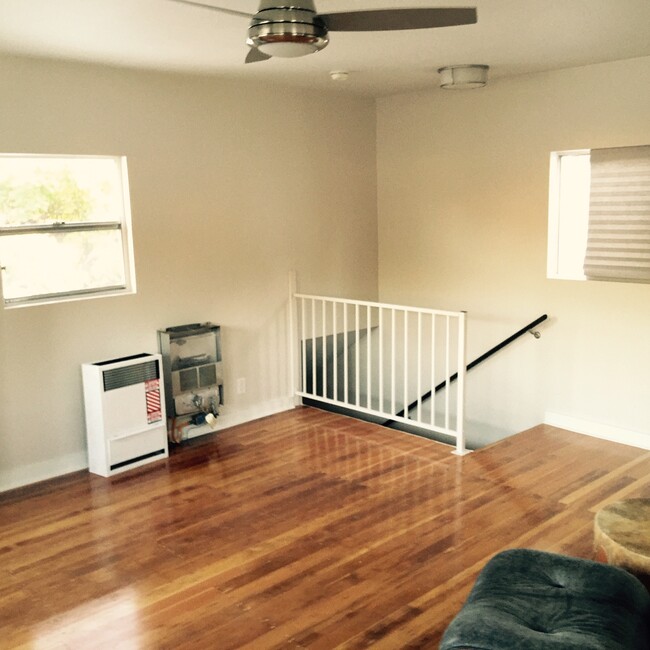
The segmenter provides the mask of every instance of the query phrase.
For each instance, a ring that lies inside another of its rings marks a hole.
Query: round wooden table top
[[[606,506],[596,514],[594,525],[594,545],[598,559],[626,569],[633,573],[645,576],[650,575],[650,499],[639,498],[619,501]]]

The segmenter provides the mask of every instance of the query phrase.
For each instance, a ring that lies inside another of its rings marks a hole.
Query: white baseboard
[[[0,492],[6,491],[73,472],[88,468],[88,458],[85,450],[57,458],[3,471],[0,478]]]
[[[76,471],[87,469],[88,463],[87,454],[85,450],[57,458],[3,471],[0,475],[0,492],[21,487]],[[293,409],[295,406],[293,397],[287,396],[258,404],[243,410],[235,410],[230,407],[224,407],[218,419],[215,431],[219,431],[254,420],[281,412]],[[193,437],[207,433],[212,432],[211,428],[207,427],[195,427],[188,437]]]
[[[650,433],[643,433],[573,417],[551,412],[545,412],[544,423],[553,426],[597,438],[611,441],[648,450],[650,450]]]

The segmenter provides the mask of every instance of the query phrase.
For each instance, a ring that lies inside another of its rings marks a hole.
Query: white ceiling
[[[298,59],[277,59],[244,66],[247,19],[164,0],[0,0],[0,52],[106,63],[112,65],[214,74],[315,88],[333,86],[328,73],[334,70],[348,70],[349,78],[338,86],[357,93],[376,96],[438,87],[437,69],[445,65],[475,63],[491,65],[490,78],[495,78],[650,55],[650,0],[407,0],[317,0],[317,8],[324,13],[375,8],[447,6],[477,6],[478,24],[427,30],[372,33],[330,33],[330,45],[319,53]],[[231,9],[255,13],[258,0],[200,0]]]

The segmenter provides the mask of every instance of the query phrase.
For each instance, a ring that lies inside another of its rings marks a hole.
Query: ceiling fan
[[[244,62],[249,63],[267,60],[273,57],[292,58],[314,53],[324,48],[329,42],[328,31],[380,31],[421,29],[472,24],[477,22],[476,7],[407,8],[342,12],[325,14],[317,13],[313,0],[261,0],[259,10],[254,15],[194,0],[171,0],[176,2],[249,19],[247,44],[251,48]]]

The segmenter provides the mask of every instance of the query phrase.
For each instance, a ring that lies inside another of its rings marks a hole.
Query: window
[[[549,209],[548,278],[583,280],[603,280],[637,282],[650,282],[650,146],[628,147],[561,152],[551,153]]]
[[[590,156],[588,151],[555,152],[551,154],[549,209],[548,267],[547,274],[549,278],[583,280],[587,279],[583,270],[586,249],[589,211]]]
[[[26,155],[0,154],[0,264],[2,271],[2,293],[4,305],[8,307],[135,292],[135,286],[126,159],[122,157]]]

